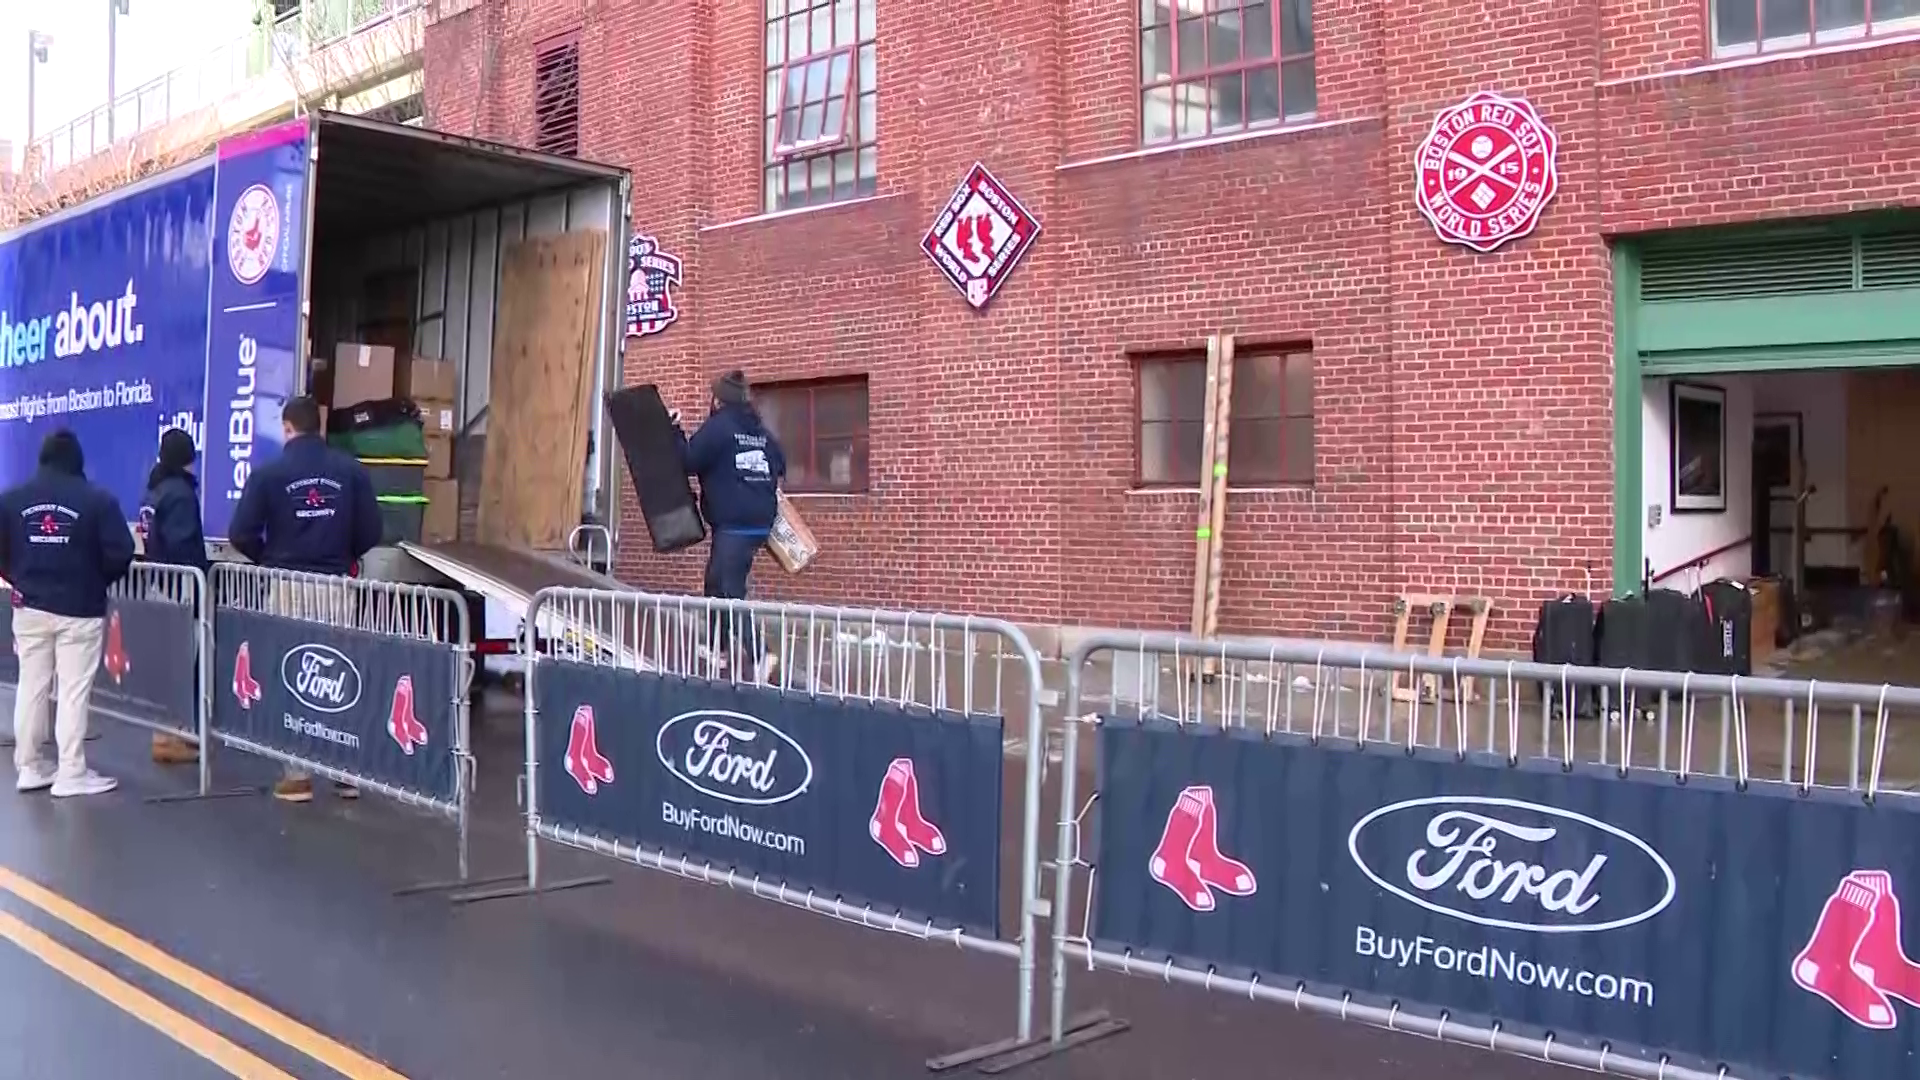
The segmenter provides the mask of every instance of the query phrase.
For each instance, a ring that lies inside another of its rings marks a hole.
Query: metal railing
[[[256,27],[195,60],[143,84],[36,138],[27,149],[28,159],[43,177],[110,149],[115,144],[216,104],[266,77],[288,78],[290,65],[324,47],[423,6],[423,0],[322,0],[304,3],[266,27]]]
[[[1042,743],[1039,657],[1020,628],[1001,620],[955,616],[550,587],[534,596],[525,623],[523,650],[528,659],[525,696],[526,888],[473,893],[461,899],[482,899],[589,883],[548,883],[541,878],[540,843],[551,842],[702,882],[735,888],[751,895],[854,924],[1015,959],[1018,969],[1017,1025],[1020,1039],[1032,1037],[1036,972]],[[1011,941],[821,895],[816,891],[723,868],[645,845],[609,839],[546,821],[541,812],[542,764],[538,733],[541,672],[555,661],[729,685],[749,683],[792,695],[871,703],[942,713],[999,717],[1026,739],[1017,931]],[[770,657],[771,671],[758,671],[743,628],[750,624]],[[741,629],[724,649],[712,648],[716,622],[728,620]]]
[[[1080,848],[1098,792],[1083,801],[1078,793],[1082,732],[1101,712],[1367,746],[1557,763],[1570,772],[1581,765],[1662,772],[1683,784],[1690,775],[1722,777],[1738,786],[1769,781],[1852,792],[1862,799],[1905,798],[1920,785],[1920,738],[1901,734],[1896,714],[1920,715],[1920,688],[1789,679],[1607,669],[1425,656],[1351,644],[1207,642],[1174,634],[1100,633],[1083,640],[1069,658],[1053,895],[1050,1040],[1059,1045],[1066,1031],[1067,959],[1210,991],[1230,993],[1347,1021],[1647,1080],[1733,1080],[1726,1068],[1710,1073],[1597,1049],[1431,1015],[1329,995],[1281,972],[1242,977],[1170,960],[1150,962],[1095,945],[1091,884],[1075,930],[1070,914],[1076,871],[1095,872]],[[1109,654],[1110,679],[1103,692],[1086,685],[1083,670],[1096,654]]]
[[[311,626],[368,635],[446,650],[450,681],[451,739],[452,779],[445,789],[433,789],[391,776],[382,776],[307,757],[221,728],[216,709],[208,708],[202,736],[202,762],[213,742],[331,781],[382,795],[406,805],[452,818],[457,830],[459,883],[466,883],[470,872],[471,793],[476,772],[471,743],[469,689],[474,664],[469,609],[461,594],[443,588],[268,569],[245,564],[219,563],[212,574],[214,654],[221,657],[233,643],[222,639],[221,617],[224,612],[269,616]],[[446,886],[416,886],[406,892]]]

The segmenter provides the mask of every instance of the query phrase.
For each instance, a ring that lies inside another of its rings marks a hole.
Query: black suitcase
[[[1592,666],[1596,658],[1596,612],[1594,604],[1585,596],[1567,594],[1545,602],[1540,606],[1532,643],[1532,659],[1536,664]],[[1597,704],[1597,696],[1592,686],[1571,687],[1575,711],[1582,716],[1594,715]]]
[[[1596,633],[1596,656],[1600,667],[1615,669],[1630,668],[1646,670],[1651,667],[1649,612],[1646,597],[1637,594],[1614,598],[1603,603],[1597,618]]]
[[[1647,624],[1647,667],[1665,671],[1710,673],[1719,670],[1711,623],[1704,605],[1696,596],[1670,589],[1651,589],[1646,594]]]
[[[1710,624],[1709,643],[1715,665],[1713,669],[1717,674],[1748,676],[1752,674],[1752,643],[1753,593],[1744,585],[1730,579],[1718,579],[1703,586],[1699,593]]]
[[[1543,603],[1540,607],[1532,642],[1532,660],[1537,663],[1588,666],[1594,663],[1596,648],[1596,614],[1594,606],[1588,598],[1571,593]]]
[[[655,552],[668,553],[700,544],[706,534],[685,469],[674,424],[654,384],[645,384],[610,393],[605,397],[609,416],[641,506]]]

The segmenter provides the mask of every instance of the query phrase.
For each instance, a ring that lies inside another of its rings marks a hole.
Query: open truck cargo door
[[[311,355],[323,362],[347,344],[384,346],[405,357],[444,361],[455,370],[451,399],[428,409],[428,438],[451,438],[451,454],[436,456],[427,480],[430,526],[396,546],[415,564],[522,618],[534,592],[549,585],[619,589],[619,584],[568,559],[567,541],[584,520],[604,528],[611,541],[619,521],[615,465],[602,397],[620,384],[628,245],[630,180],[622,169],[323,111],[314,115],[314,236],[309,292]],[[431,503],[457,496],[458,513]]]

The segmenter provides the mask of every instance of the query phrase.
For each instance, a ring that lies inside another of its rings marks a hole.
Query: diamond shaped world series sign
[[[975,162],[922,239],[922,249],[975,310],[981,310],[992,300],[1041,231],[1040,222],[981,163]]]

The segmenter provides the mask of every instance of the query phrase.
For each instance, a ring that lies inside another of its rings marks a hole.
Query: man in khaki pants
[[[101,658],[109,586],[124,577],[135,553],[127,516],[111,493],[86,481],[81,443],[69,431],[59,430],[45,438],[34,477],[0,495],[0,573],[12,586],[12,627],[20,670],[14,714],[16,786],[22,793],[50,789],[54,797],[100,794],[113,790],[117,782],[88,769],[84,751],[90,696]],[[54,768],[38,758],[46,734],[47,708],[57,680],[58,695],[54,722],[59,764]]]

